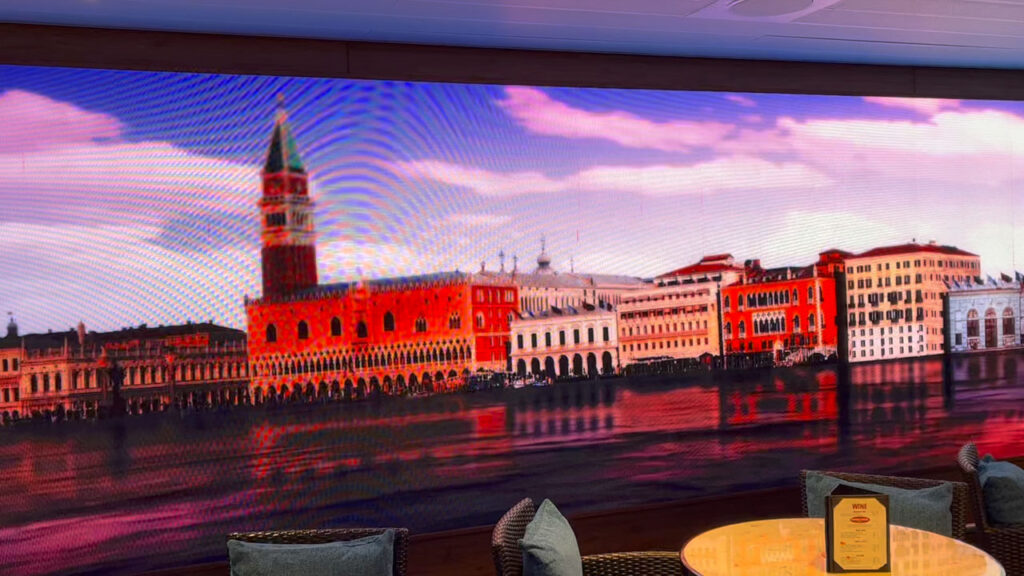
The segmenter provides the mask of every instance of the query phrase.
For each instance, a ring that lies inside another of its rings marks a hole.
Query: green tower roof
[[[275,173],[284,171],[298,173],[306,173],[290,128],[286,120],[286,116],[283,111],[277,117],[263,170],[267,173]]]

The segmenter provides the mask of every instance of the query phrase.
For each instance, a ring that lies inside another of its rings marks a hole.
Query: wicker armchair
[[[820,473],[840,479],[844,481],[878,485],[912,490],[930,488],[947,483],[943,481],[927,479],[825,471]],[[949,482],[953,487],[953,496],[950,510],[952,515],[951,535],[958,540],[965,540],[966,514],[968,503],[968,486],[962,482]],[[800,481],[803,515],[808,517],[806,478],[809,471],[803,469],[800,473]]]
[[[986,514],[982,488],[979,481],[977,468],[979,460],[976,446],[973,442],[965,445],[959,450],[958,463],[969,489],[971,506],[977,529],[980,547],[990,554],[1002,564],[1008,576],[1024,576],[1024,525],[1002,525],[990,524]]]
[[[582,556],[583,576],[682,576],[686,575],[678,552],[656,551],[612,553]],[[527,498],[519,502],[500,519],[492,533],[492,550],[497,576],[523,576],[522,553],[519,542],[524,537],[527,524],[532,520],[535,513],[535,506],[531,499]]]
[[[388,528],[354,528],[352,529],[325,529],[232,533],[228,535],[228,540],[235,540],[258,543],[289,544],[317,544],[341,541],[348,541],[383,533]],[[395,528],[393,576],[407,576],[407,557],[409,538],[409,530],[404,528]]]

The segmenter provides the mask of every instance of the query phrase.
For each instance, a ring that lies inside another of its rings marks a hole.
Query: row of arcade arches
[[[364,370],[427,364],[465,363],[472,359],[472,348],[468,345],[425,348],[416,350],[383,350],[367,354],[345,355],[308,355],[293,357],[262,359],[254,364],[255,376],[262,377],[288,376],[304,374],[330,374],[342,372],[358,372]]]
[[[273,385],[255,388],[252,394],[253,401],[257,404],[263,404],[351,400],[362,399],[373,393],[388,395],[400,395],[412,393],[428,393],[437,391],[460,378],[465,378],[471,373],[465,368],[461,373],[454,370],[416,373],[352,378],[341,380],[335,379],[329,382],[325,380],[300,382],[292,384]]]
[[[552,378],[591,377],[615,373],[614,359],[609,351],[604,351],[599,358],[594,352],[589,353],[584,356],[580,354],[567,355],[526,358],[519,358],[516,362],[516,374],[522,377],[529,375]]]

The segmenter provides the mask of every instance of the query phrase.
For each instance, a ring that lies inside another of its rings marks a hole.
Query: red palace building
[[[769,357],[775,362],[798,362],[816,353],[827,357],[837,352],[837,305],[835,273],[843,270],[844,260],[849,254],[835,249],[820,254],[818,262],[811,266],[762,269],[758,260],[747,261],[745,279],[721,288],[722,332],[725,355],[753,355]]]
[[[360,397],[375,389],[387,394],[452,390],[461,385],[472,372],[507,369],[510,322],[518,311],[518,292],[513,283],[481,275],[452,272],[334,284],[318,284],[312,202],[308,194],[308,177],[283,111],[277,117],[262,174],[261,225],[263,296],[246,300],[248,347],[253,400]]]

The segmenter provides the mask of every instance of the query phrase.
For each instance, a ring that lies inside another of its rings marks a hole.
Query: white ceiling
[[[918,65],[962,66],[1024,69],[1024,0],[0,0],[0,21],[81,26],[494,47],[691,56]]]

